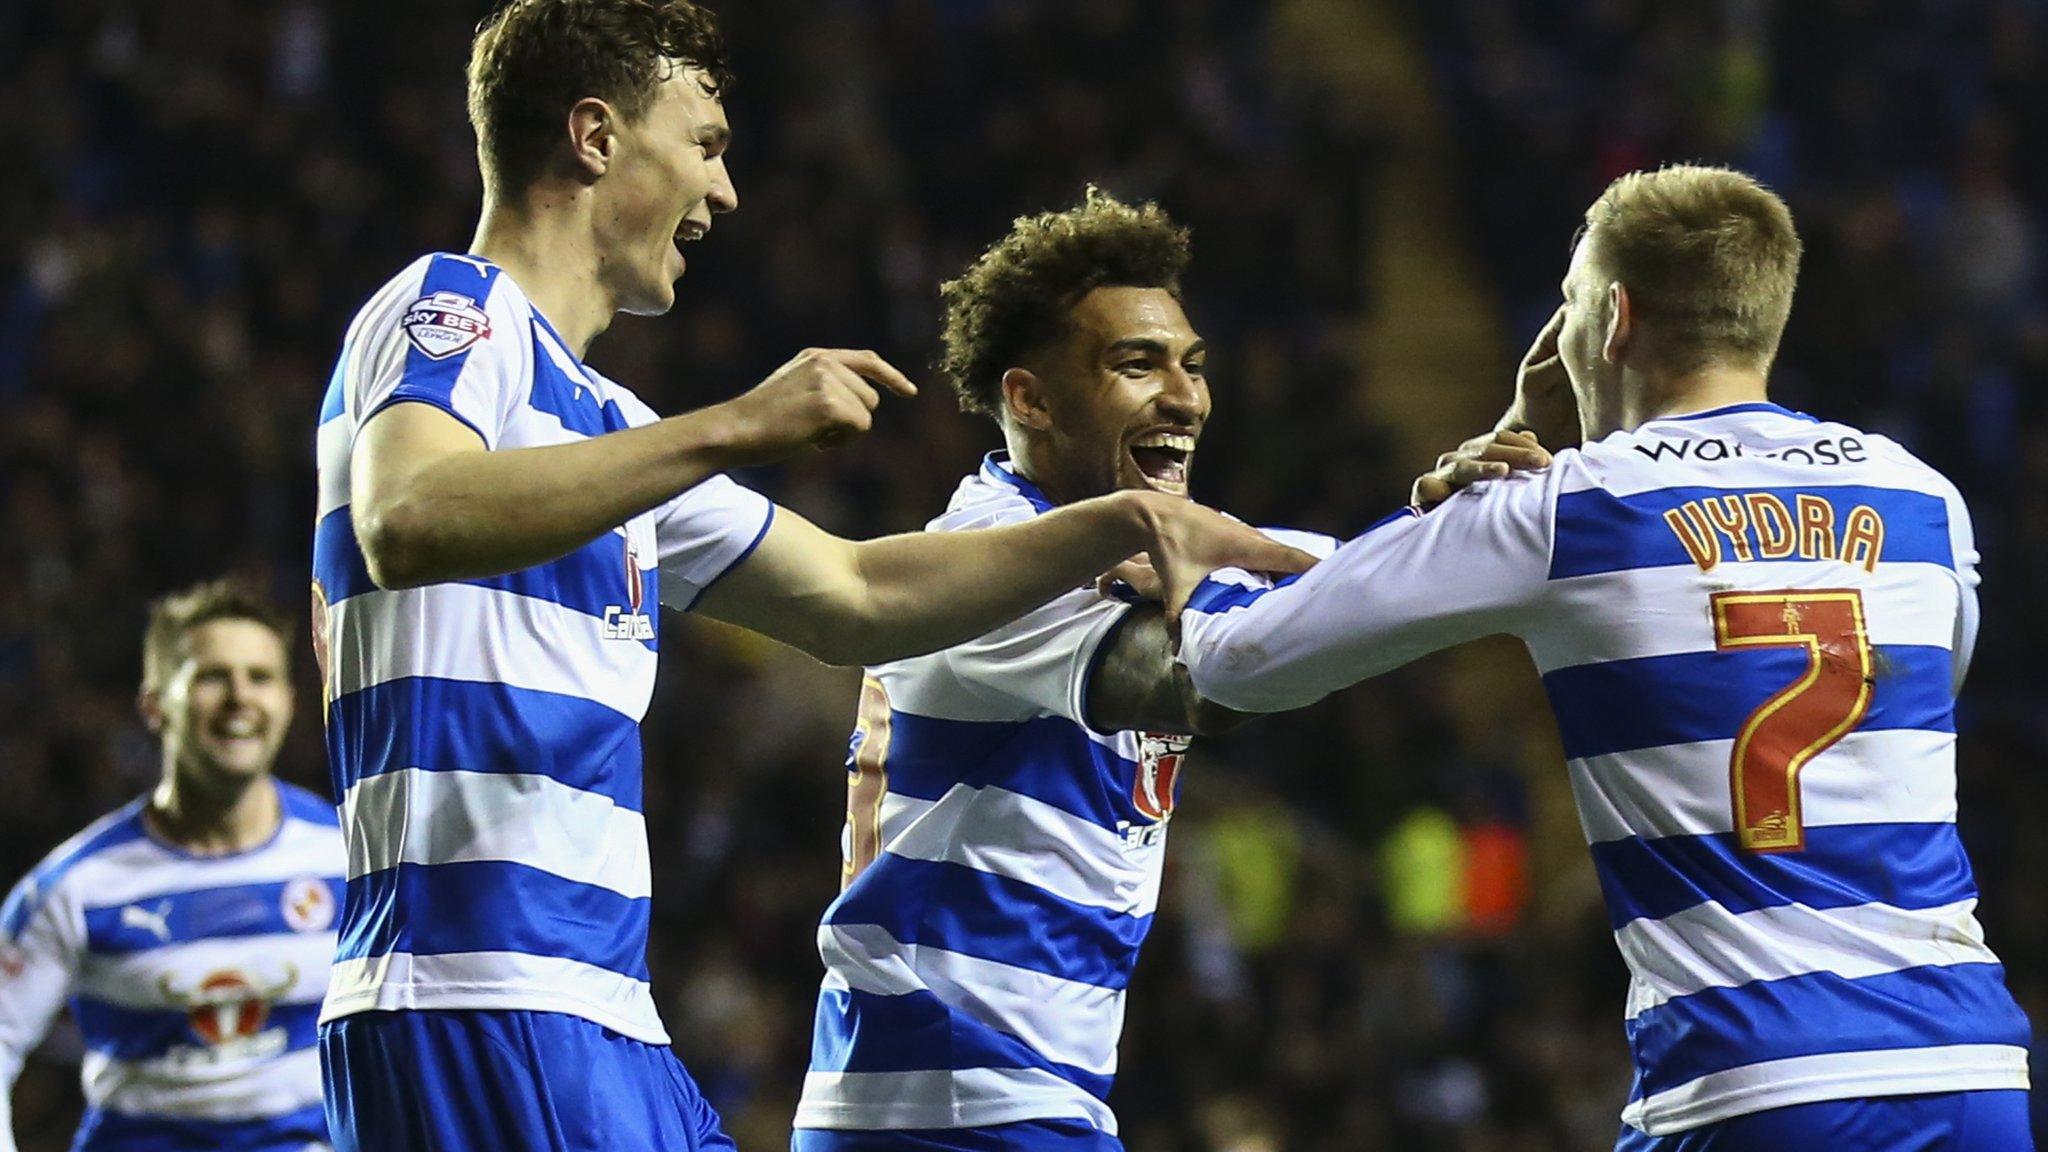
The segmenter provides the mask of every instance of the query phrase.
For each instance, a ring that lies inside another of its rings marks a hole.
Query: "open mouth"
[[[1152,488],[1176,495],[1186,495],[1189,464],[1196,444],[1196,437],[1191,433],[1159,431],[1145,434],[1131,443],[1129,453],[1137,469]]]

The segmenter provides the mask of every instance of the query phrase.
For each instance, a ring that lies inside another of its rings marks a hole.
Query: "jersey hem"
[[[1118,1134],[1114,1124],[1103,1128],[1085,1110],[1048,1108],[1044,1101],[1029,1101],[994,1107],[967,1109],[943,1106],[914,1111],[900,1104],[868,1105],[807,1101],[801,1101],[791,1124],[794,1129],[881,1132],[980,1128],[1031,1121],[1066,1120],[1088,1124],[1112,1136]]]
[[[762,523],[747,545],[735,556],[723,565],[715,575],[698,587],[680,610],[687,613],[695,611],[705,594],[728,576],[754,554],[772,527],[776,519],[777,505],[763,497],[767,507]]]
[[[373,418],[385,410],[401,403],[418,403],[425,404],[447,414],[476,434],[487,449],[495,449],[494,440],[479,427],[473,419],[457,410],[452,398],[444,399],[438,396],[406,391],[407,385],[402,383],[355,423],[355,429],[360,430]]]
[[[327,996],[317,1023],[322,1027],[352,1015],[375,1011],[495,1010],[562,1013],[584,1019],[637,1041],[664,1047],[673,1043],[661,1022],[619,1012],[551,990],[531,987],[451,988],[445,985],[425,986],[387,983],[364,991]]]
[[[1725,1092],[1672,1107],[1657,1109],[1654,1117],[1623,1111],[1623,1123],[1652,1137],[1663,1137],[1766,1110],[1836,1100],[1921,1094],[2030,1089],[2030,1076],[2024,1067],[1984,1065],[1958,1068],[1952,1065],[1874,1076],[1860,1069],[1853,1073],[1819,1074],[1770,1084],[1766,1087]]]

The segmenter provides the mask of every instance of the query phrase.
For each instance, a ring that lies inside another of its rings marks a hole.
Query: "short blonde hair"
[[[1654,334],[1653,348],[1667,368],[1684,371],[1717,362],[1767,368],[1776,353],[1789,316],[1803,247],[1789,210],[1781,198],[1750,175],[1720,167],[1674,165],[1655,170],[1632,172],[1613,181],[1586,213],[1584,234],[1604,276],[1624,284],[1635,312]]]
[[[289,654],[291,623],[287,613],[264,597],[233,580],[224,579],[205,582],[161,598],[152,603],[144,640],[142,689],[158,692],[184,657],[183,649],[186,638],[198,627],[219,620],[239,619],[253,622],[272,630]]]

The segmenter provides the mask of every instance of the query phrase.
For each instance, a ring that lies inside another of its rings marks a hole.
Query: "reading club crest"
[[[405,313],[401,325],[412,345],[430,359],[441,360],[465,351],[479,340],[490,338],[491,326],[487,315],[473,298],[449,291],[437,291],[414,302]]]
[[[1145,733],[1140,736],[1140,752],[1132,796],[1133,803],[1142,814],[1162,824],[1170,819],[1175,808],[1177,779],[1189,740],[1171,735]]]
[[[326,882],[317,877],[298,877],[286,884],[281,895],[281,912],[287,925],[297,932],[311,932],[325,930],[333,924],[336,911],[335,901]]]

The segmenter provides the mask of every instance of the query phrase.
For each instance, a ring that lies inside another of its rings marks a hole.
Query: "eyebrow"
[[[1169,356],[1170,350],[1164,342],[1154,338],[1134,337],[1117,341],[1105,347],[1105,355],[1112,355],[1124,352],[1141,352],[1161,356]],[[1198,339],[1190,345],[1185,355],[1194,355],[1206,351],[1206,341]]]

